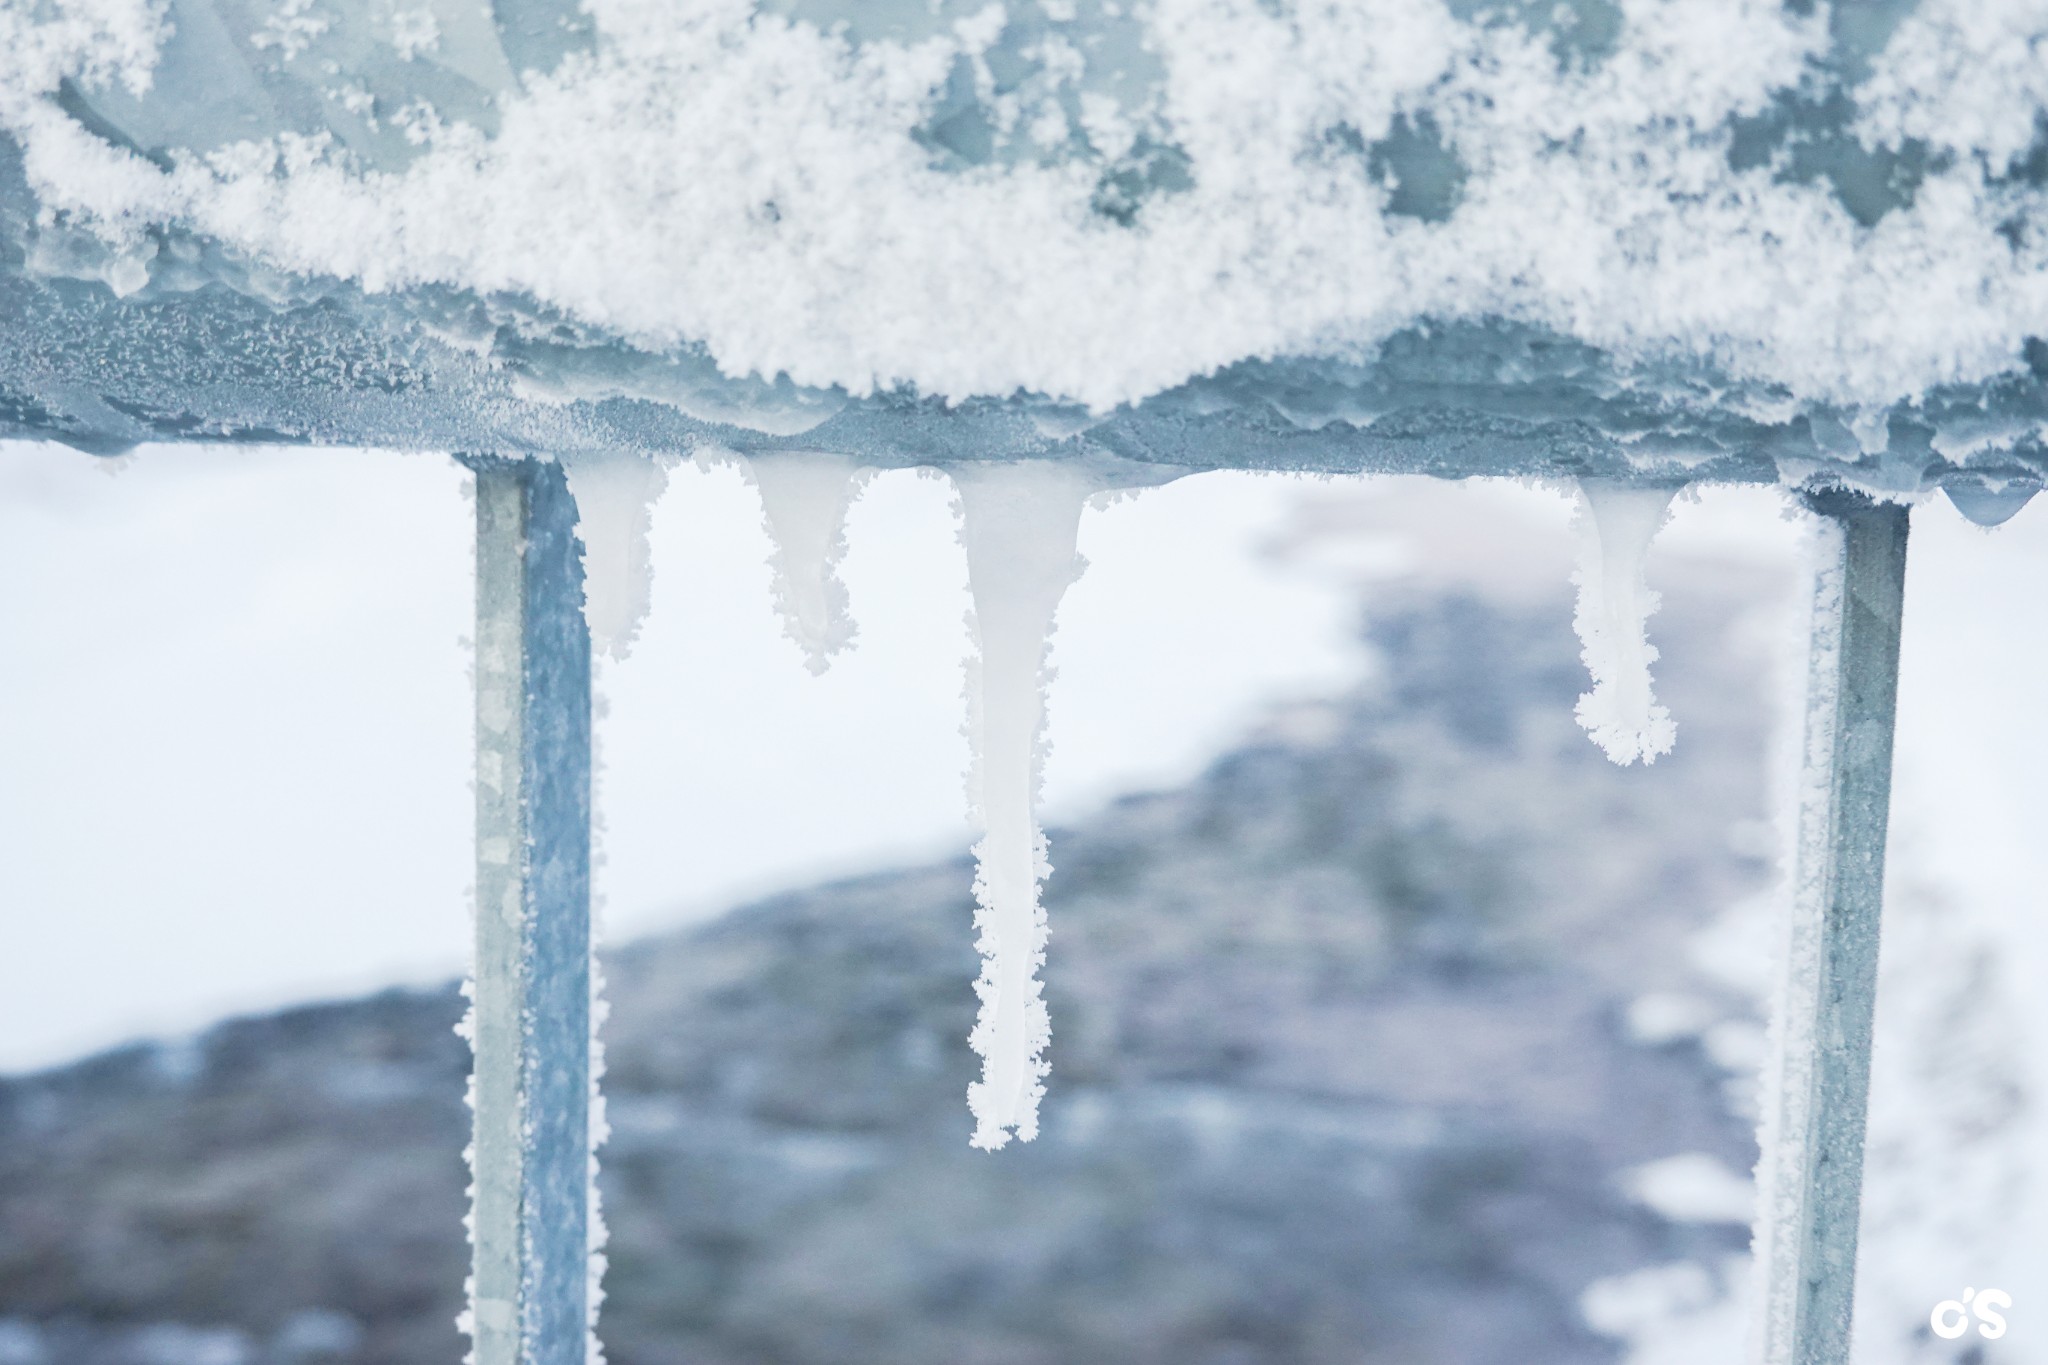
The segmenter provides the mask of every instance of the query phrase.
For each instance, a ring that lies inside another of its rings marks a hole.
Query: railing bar
[[[1822,541],[1816,566],[1788,956],[1774,1029],[1776,1052],[1765,1114],[1758,1237],[1762,1294],[1760,1343],[1763,1365],[1848,1365],[1888,822],[1908,520],[1908,509],[1837,490],[1808,495]]]
[[[476,738],[477,754],[477,916],[473,1019],[474,1087],[472,1332],[476,1365],[584,1365],[589,1326],[591,709],[590,646],[582,611],[582,564],[575,535],[576,511],[559,464],[475,457],[477,530]]]

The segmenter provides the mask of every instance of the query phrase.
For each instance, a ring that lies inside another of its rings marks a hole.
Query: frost
[[[289,62],[304,54],[331,26],[330,20],[314,11],[314,0],[284,0],[267,17],[261,29],[249,39],[255,48],[276,50],[285,61]]]
[[[968,1099],[976,1124],[972,1145],[991,1150],[1036,1137],[1051,1028],[1037,971],[1044,961],[1048,925],[1039,897],[1040,882],[1051,870],[1035,810],[1044,756],[1046,653],[1058,603],[1083,566],[1076,549],[1080,512],[1100,485],[1088,474],[1066,463],[1021,462],[956,468],[952,475],[959,493],[978,657],[968,667],[969,737],[973,760],[969,795],[986,831],[976,850],[977,947],[984,961],[976,989],[981,1008],[969,1042],[984,1063],[982,1079],[969,1086]]]
[[[812,674],[823,674],[835,654],[851,645],[858,631],[850,614],[848,594],[836,571],[846,549],[844,526],[847,512],[861,485],[862,469],[855,461],[841,456],[806,452],[758,456],[748,461],[751,478],[760,494],[766,525],[774,547],[771,559],[774,598],[783,618],[786,633],[799,647]]]
[[[400,57],[406,61],[436,51],[440,42],[440,28],[432,10],[424,9],[397,11],[391,15],[391,42]]]
[[[1643,564],[1648,548],[1666,518],[1676,488],[1639,488],[1582,478],[1579,524],[1580,556],[1574,579],[1579,591],[1575,622],[1594,687],[1578,700],[1577,719],[1612,761],[1623,766],[1640,759],[1647,765],[1672,749],[1676,729],[1666,709],[1654,700],[1650,667],[1659,654],[1646,638],[1646,620],[1657,608],[1659,597],[1646,586]]]
[[[565,461],[565,475],[578,510],[577,533],[584,546],[586,619],[595,650],[619,660],[628,655],[650,607],[652,575],[649,540],[652,508],[667,486],[668,470],[660,461],[635,455],[579,456]]]
[[[1833,803],[1830,799],[1842,640],[1842,527],[1830,518],[1809,519],[1807,553],[1815,578],[1806,637],[1810,640],[1801,710],[1805,725],[1780,759],[1781,809],[1791,815],[1790,865],[1768,1036],[1759,1092],[1763,1101],[1758,1124],[1757,1213],[1753,1236],[1755,1314],[1751,1323],[1752,1357],[1776,1364],[1772,1352],[1795,1340],[1798,1286],[1783,1271],[1798,1261],[1787,1249],[1795,1247],[1804,1213],[1804,1176],[1812,1134],[1813,1071],[1818,1053],[1816,1009],[1824,967],[1822,942]]]
[[[1980,153],[1992,174],[2005,174],[2042,137],[2041,110],[2048,102],[2048,0],[2005,0],[1991,5],[1979,0],[1924,0],[1900,21],[1857,94],[1864,110],[1861,129],[1872,141],[1896,145],[1915,138],[1952,153]]]
[[[593,903],[590,975],[590,1023],[588,1105],[588,1151],[586,1202],[587,1231],[585,1365],[604,1365],[605,1352],[597,1330],[601,1307],[606,1296],[602,1281],[609,1267],[607,1251],[611,1233],[604,1216],[601,1190],[599,1153],[611,1134],[602,1082],[607,1066],[602,1030],[611,1009],[604,993],[605,981],[599,949],[601,936],[596,907]]]
[[[118,84],[134,96],[148,91],[168,27],[164,0],[97,0],[93,3],[50,7],[16,4],[0,6],[0,123],[33,118],[34,95],[55,90],[62,79],[71,78],[98,85]],[[49,120],[43,125],[47,130],[60,120]]]
[[[593,0],[594,48],[522,83],[493,32],[436,7],[438,33],[393,22],[373,74],[354,45],[362,0],[285,0],[260,34],[262,79],[311,89],[310,108],[341,110],[331,92],[366,81],[403,135],[363,144],[355,125],[230,122],[106,98],[96,112],[145,147],[169,124],[193,130],[155,163],[92,136],[51,103],[62,79],[145,81],[163,31],[154,9],[99,1],[0,10],[0,123],[19,139],[41,206],[131,238],[173,224],[290,270],[383,291],[433,285],[518,296],[649,351],[708,356],[719,371],[860,397],[902,389],[949,401],[1037,392],[1103,413],[1250,357],[1358,355],[1421,323],[1506,320],[1603,348],[1623,365],[1702,364],[1791,397],[1858,411],[2016,371],[2048,305],[2041,187],[2021,176],[2048,100],[2041,1],[1926,0],[1876,55],[1831,47],[1827,8],[1754,0],[1627,0],[1600,52],[1570,54],[1534,5],[1518,23],[1432,0],[1278,7],[1255,0],[1171,0],[1114,14],[1062,3],[1006,24],[1003,6],[815,7],[816,24],[734,0],[678,7],[655,0]],[[1841,101],[1871,142],[1918,139],[1939,154],[1870,221],[1821,181],[1785,173],[1788,141],[1733,155],[1742,122],[1807,108],[1816,92]],[[1392,138],[1427,126],[1460,191],[1430,222],[1403,211],[1373,167]],[[457,110],[432,71],[462,72],[494,115]],[[296,138],[306,155],[216,157],[238,142],[282,152]]]

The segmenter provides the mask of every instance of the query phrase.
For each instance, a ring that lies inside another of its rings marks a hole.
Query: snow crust
[[[107,245],[94,277],[128,294],[178,275],[163,230],[193,233],[292,277],[351,280],[372,293],[436,286],[533,299],[568,326],[661,353],[704,353],[720,373],[860,396],[903,389],[953,402],[1034,392],[1103,412],[1252,357],[1363,356],[1396,332],[1425,323],[1504,319],[1600,347],[1624,364],[1696,363],[1794,400],[1876,413],[1935,387],[2026,374],[2026,343],[2048,319],[2048,234],[2042,227],[2047,6],[2040,0],[1928,0],[1895,24],[1765,0],[1580,0],[1551,11],[1428,0],[975,4],[605,0],[562,10],[545,50],[455,4],[407,17],[364,0],[312,0],[251,12],[210,0],[27,0],[0,10],[0,124],[19,144],[47,233],[88,231]]]
[[[976,988],[981,1011],[968,1041],[984,1063],[982,1078],[968,1087],[969,1106],[977,1123],[971,1145],[990,1150],[1036,1138],[1051,1026],[1037,972],[1044,962],[1048,923],[1038,890],[1051,869],[1036,807],[1045,753],[1047,650],[1057,604],[1084,566],[1076,550],[1081,511],[1102,485],[1084,469],[1066,463],[1020,462],[957,468],[953,473],[961,508],[961,537],[967,555],[977,657],[968,663],[969,796],[985,832],[976,849],[977,948],[984,960]]]
[[[1658,605],[1658,595],[1647,588],[1643,563],[1651,543],[1667,518],[1676,487],[1629,487],[1591,479],[1580,480],[1579,540],[1581,557],[1573,579],[1579,591],[1575,622],[1594,687],[1580,698],[1576,711],[1580,723],[1613,762],[1625,766],[1639,759],[1647,765],[1673,748],[1676,729],[1667,709],[1654,700],[1650,667],[1659,653],[1647,640],[1646,624]]]

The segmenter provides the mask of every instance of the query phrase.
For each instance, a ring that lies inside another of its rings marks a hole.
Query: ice
[[[1044,962],[1047,926],[1038,888],[1051,869],[1035,811],[1045,750],[1047,648],[1058,603],[1083,566],[1076,549],[1080,514],[1101,483],[1075,464],[1018,462],[958,467],[952,472],[961,506],[961,536],[967,554],[976,657],[968,662],[968,732],[973,759],[968,793],[985,831],[976,848],[977,947],[984,961],[976,989],[981,1008],[969,1042],[984,1063],[982,1079],[970,1085],[967,1098],[976,1122],[972,1145],[991,1150],[1036,1137],[1051,1028],[1037,971]]]
[[[0,128],[19,150],[17,237],[91,233],[121,257],[99,276],[147,306],[214,309],[202,283],[265,299],[264,271],[358,320],[463,339],[543,389],[564,370],[628,388],[662,365],[699,366],[734,392],[785,383],[824,399],[943,401],[892,410],[906,426],[949,418],[960,404],[1044,396],[1102,416],[1241,363],[1376,360],[1391,340],[1496,324],[1555,339],[1588,407],[1629,392],[1610,430],[1634,438],[1675,410],[1869,424],[1943,386],[2033,385],[2026,350],[2048,305],[2048,246],[2034,149],[2048,94],[2038,55],[2048,16],[2040,0],[1925,0],[1893,30],[1771,0],[1626,0],[1604,24],[1575,23],[1576,9],[1405,0],[1279,8],[1253,0],[1171,0],[1155,5],[808,0],[604,0],[399,9],[366,0],[245,8],[212,0],[72,0],[0,10]],[[1524,417],[1549,422],[1529,349],[1484,381],[1539,395]],[[1690,459],[1754,451],[1671,422]],[[1300,365],[1284,388],[1313,402],[1324,372]],[[2038,415],[2000,448],[2041,440]]]
[[[2029,481],[2010,480],[1994,485],[1980,481],[1952,481],[1943,485],[1943,491],[1960,513],[1973,524],[1987,528],[1999,526],[2013,517],[2040,491],[2040,484]]]
[[[821,675],[830,665],[833,655],[851,646],[858,631],[850,613],[847,590],[836,572],[846,549],[844,526],[848,509],[859,491],[864,472],[856,461],[839,455],[806,452],[754,456],[747,464],[760,495],[767,529],[774,546],[771,558],[775,601],[783,617],[786,634],[799,646],[810,672]]]
[[[1581,479],[1580,556],[1574,579],[1579,591],[1575,622],[1594,687],[1578,700],[1577,719],[1612,761],[1623,766],[1640,759],[1647,765],[1672,749],[1676,728],[1666,709],[1654,699],[1650,667],[1659,654],[1646,638],[1646,620],[1657,609],[1658,597],[1645,583],[1644,560],[1677,491],[1674,487],[1631,487],[1594,479]]]
[[[564,471],[578,510],[577,533],[584,546],[585,614],[594,649],[617,660],[627,657],[651,606],[652,570],[649,536],[653,505],[666,489],[669,468],[661,461],[629,454],[601,453],[565,458]]]

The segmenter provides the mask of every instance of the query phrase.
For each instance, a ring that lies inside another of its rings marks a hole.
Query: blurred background
[[[812,679],[772,613],[759,501],[731,465],[680,466],[653,515],[654,610],[631,658],[601,666],[601,887],[609,948],[606,1347],[618,1365],[1221,1365],[1735,1361],[1742,1353],[1756,1079],[1773,964],[1785,726],[1801,663],[1800,531],[1773,490],[1707,490],[1680,503],[1650,560],[1659,692],[1680,724],[1678,750],[1649,769],[1609,766],[1571,717],[1585,682],[1571,628],[1572,507],[1555,488],[1199,474],[1089,512],[1055,643],[1047,795],[1054,1071],[1040,1141],[993,1155],[967,1150],[973,955],[962,785],[965,574],[945,480],[897,471],[868,482],[847,528],[858,649]],[[15,443],[0,459],[0,1365],[420,1365],[461,1359],[466,1049],[453,1033],[469,928],[471,516],[464,472],[449,460],[363,451],[146,449],[117,461]],[[1988,534],[1934,501],[1915,511],[1859,1313],[1859,1363],[2048,1361],[2048,1203],[2034,1174],[2042,1133],[2048,710],[2041,705],[2048,515],[2037,505]],[[1935,1302],[1994,1285],[2014,1297],[2005,1338],[1941,1341],[1926,1329]]]

